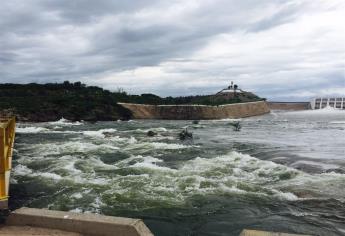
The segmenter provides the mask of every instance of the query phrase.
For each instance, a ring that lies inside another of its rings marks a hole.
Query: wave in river
[[[84,123],[82,122],[78,122],[80,121],[73,122],[63,118],[60,119],[60,120],[52,122],[48,122],[48,124],[53,125],[68,126],[76,126],[81,125]]]
[[[42,127],[34,127],[30,126],[28,127],[16,127],[16,132],[19,133],[41,133],[49,131],[49,129]]]

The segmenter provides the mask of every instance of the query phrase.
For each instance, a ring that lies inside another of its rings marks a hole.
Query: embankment
[[[268,102],[268,105],[270,109],[275,110],[306,110],[310,109],[310,103],[308,102]]]
[[[271,112],[266,102],[262,101],[257,102],[253,102],[230,104],[217,106],[197,105],[148,105],[144,104],[122,103],[117,103],[120,105],[130,110],[134,119],[158,119],[181,120],[223,119],[226,118],[240,118],[253,116],[265,114]]]

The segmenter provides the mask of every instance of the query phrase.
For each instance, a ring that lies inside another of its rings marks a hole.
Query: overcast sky
[[[131,93],[155,93],[162,96],[196,94],[208,94],[216,92],[234,80],[242,89],[252,91],[271,100],[306,100],[313,96],[326,95],[345,95],[345,0],[339,0],[188,0],[174,1],[144,0],[138,1],[90,0],[2,0],[0,7],[0,83],[61,82],[66,80],[83,82],[89,85],[97,85],[110,90],[122,88]]]

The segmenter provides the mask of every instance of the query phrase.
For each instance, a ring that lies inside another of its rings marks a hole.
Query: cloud
[[[342,0],[324,1],[291,0],[287,1],[220,0],[186,1],[116,1],[66,0],[54,1],[32,0],[24,1],[6,1],[0,7],[2,18],[0,25],[0,82],[14,82],[18,83],[39,82],[82,81],[88,84],[98,85],[114,91],[120,87],[133,93],[142,93],[153,92],[162,96],[194,94],[204,94],[216,92],[233,80],[245,89],[251,90],[268,99],[307,99],[324,91],[333,95],[341,95],[345,86],[344,62],[345,54],[345,30],[343,26],[345,5]]]

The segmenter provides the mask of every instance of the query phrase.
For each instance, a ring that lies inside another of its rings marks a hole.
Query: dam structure
[[[311,109],[315,110],[316,109],[322,109],[326,107],[332,107],[338,109],[345,109],[345,97],[330,97],[324,98],[320,97],[318,98],[314,98],[310,103]]]
[[[242,118],[266,114],[270,112],[270,110],[265,101],[260,101],[256,102],[252,102],[231,104],[215,106],[203,105],[152,105],[144,104],[122,103],[117,103],[131,111],[134,119],[154,119],[177,120],[199,120],[222,119],[231,118],[235,119],[238,118]]]
[[[309,110],[310,108],[310,102],[288,102],[270,101],[269,100],[268,105],[271,110],[285,110],[289,111],[289,110],[293,111],[304,110]]]
[[[215,119],[238,118],[242,118],[266,114],[270,112],[270,109],[268,105],[265,101],[254,94],[241,89],[231,81],[231,85],[212,95],[200,96],[195,96],[195,100],[192,99],[189,103],[177,104],[149,104],[127,103],[117,103],[127,109],[131,112],[134,119],[152,119],[175,120],[208,120]],[[203,101],[198,100],[197,97],[203,97]]]

